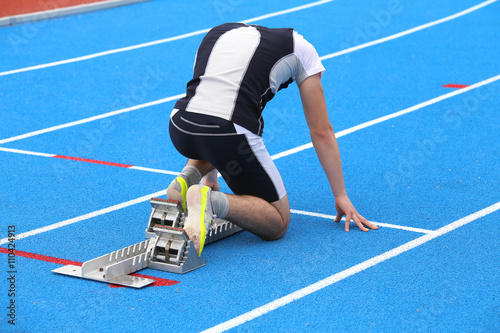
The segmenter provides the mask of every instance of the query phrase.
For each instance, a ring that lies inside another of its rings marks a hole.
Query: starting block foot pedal
[[[180,229],[158,225],[152,228],[156,235],[155,239],[155,245],[150,259],[149,268],[175,273],[183,274],[201,267],[205,265],[205,261],[198,256],[193,243],[189,238],[184,229]]]
[[[153,198],[149,201],[152,207],[152,212],[145,233],[145,238],[150,238],[156,235],[153,229],[156,226],[162,226],[176,228],[183,228],[187,214],[183,212],[179,202],[157,198]],[[205,245],[212,243],[232,235],[243,230],[243,229],[228,221],[216,218],[213,225],[209,229],[206,236]]]

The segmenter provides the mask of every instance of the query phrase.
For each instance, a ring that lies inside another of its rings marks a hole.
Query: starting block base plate
[[[101,276],[96,274],[83,276],[82,273],[82,267],[73,265],[67,265],[54,270],[52,272],[65,275],[81,278],[102,282],[136,288],[142,288],[155,282],[155,280],[135,276],[127,275],[122,275],[110,280],[107,280]]]

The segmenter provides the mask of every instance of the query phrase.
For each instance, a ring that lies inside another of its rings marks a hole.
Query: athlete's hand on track
[[[337,215],[334,221],[339,223],[343,216],[346,216],[345,231],[348,232],[350,222],[352,219],[361,230],[366,232],[370,229],[378,230],[378,227],[366,219],[361,215],[357,211],[353,205],[347,195],[335,199],[335,206],[337,211]]]

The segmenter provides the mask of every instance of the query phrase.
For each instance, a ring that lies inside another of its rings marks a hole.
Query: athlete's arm
[[[347,195],[345,188],[340,155],[338,146],[332,126],[329,120],[321,81],[320,74],[316,74],[305,79],[299,86],[300,94],[307,123],[310,131],[311,139],[317,155],[329,182],[333,194],[335,198],[335,204],[337,212],[335,222],[339,222],[342,216],[346,216],[345,230],[349,232],[349,224],[352,219],[360,229],[364,231],[368,231],[367,227],[371,229],[378,229],[378,227],[367,220],[357,212]]]

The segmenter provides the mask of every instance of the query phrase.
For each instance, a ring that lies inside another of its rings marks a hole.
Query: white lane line
[[[167,38],[135,45],[96,53],[64,60],[47,63],[8,71],[0,72],[0,76],[3,76],[52,67],[77,62],[118,53],[129,51],[161,44],[183,39],[207,33],[212,28],[208,28],[189,33]],[[239,22],[248,23],[294,12],[324,4],[334,1],[335,0],[323,0],[308,4],[256,17]]]
[[[102,215],[146,201],[150,200],[153,196],[154,197],[160,196],[166,193],[166,189],[161,191],[160,191],[138,198],[125,202],[93,212],[84,215],[59,222],[53,224],[16,235],[16,240],[17,240],[32,236],[56,229],[79,222],[96,217]],[[0,245],[4,244],[9,242],[8,238],[0,239]]]
[[[177,172],[166,170],[151,168],[135,166],[132,166],[127,169],[131,169],[149,172],[158,173],[171,175],[175,175],[176,176],[180,174],[181,173]]]
[[[427,234],[436,233],[436,231],[427,229],[410,227],[399,225],[385,223],[379,222],[372,222],[378,226],[390,228],[397,229],[414,232]]]
[[[241,21],[239,22],[243,23],[247,23],[245,24],[251,23],[278,16],[298,11],[306,9],[332,2],[336,0],[321,0],[323,1],[319,1],[304,5],[303,5],[289,9],[280,11],[273,13],[264,15],[249,19]]]
[[[77,125],[120,114],[126,112],[133,111],[153,105],[159,104],[178,99],[184,96],[186,94],[178,94],[178,95],[139,105],[132,107],[110,112],[78,121],[68,123],[36,131],[13,137],[0,140],[0,145],[6,143],[19,140],[30,137]],[[320,59],[326,60],[340,55],[356,51],[359,49],[374,45],[374,44],[366,43],[355,47],[320,57]],[[404,36],[403,33],[408,34],[419,30],[411,31],[412,29],[410,30],[378,40],[378,43]],[[480,9],[477,6],[485,6],[499,0],[490,0],[452,16],[468,14],[463,12]],[[304,149],[311,148],[313,144],[308,144],[304,145]],[[319,2],[308,5],[310,7],[315,4],[318,5],[324,3],[320,0]],[[297,146],[298,151],[304,150]],[[450,16],[442,20],[446,19],[451,20]],[[246,21],[247,22],[254,20],[254,18]],[[430,25],[437,21],[426,24]],[[202,33],[207,32],[203,29]],[[295,8],[301,8],[302,6]],[[177,38],[176,36],[171,38]],[[44,64],[39,66],[45,66]],[[3,73],[0,73],[1,77]],[[377,42],[375,41],[370,43]]]
[[[452,20],[468,14],[480,9],[493,3],[499,0],[489,0],[484,2],[460,12],[438,20],[424,24],[390,36],[366,43],[349,48],[327,55],[320,57],[321,60],[324,60],[336,57],[379,44],[392,40],[414,33]]]
[[[500,74],[490,78],[469,86],[437,97],[400,111],[354,126],[336,133],[336,137],[338,138],[358,131],[386,121],[418,110],[431,105],[478,88],[494,82],[500,80]],[[271,156],[273,160],[281,158],[313,147],[311,142],[285,151]]]
[[[15,149],[0,147],[0,151],[28,155],[45,157],[54,158],[60,155],[54,154],[50,154],[30,151],[24,150]],[[178,176],[179,172],[145,167],[134,166],[121,167],[127,169],[131,169],[148,172],[164,174],[173,175]],[[116,166],[115,163],[103,161],[92,160],[92,162],[89,163],[104,162],[96,164],[112,165]],[[88,161],[79,161],[82,162],[88,163]],[[69,159],[73,161],[75,160]]]
[[[87,60],[104,56],[119,53],[151,46],[155,45],[169,42],[186,38],[206,33],[211,29],[205,29],[197,31],[159,40],[126,47],[105,51],[83,56],[42,64],[18,69],[5,71],[0,73],[0,77],[15,74],[31,71],[63,65]]]
[[[436,232],[435,231],[426,229],[410,227],[399,225],[385,223],[370,221],[374,224],[379,226],[384,227],[414,232],[427,234],[432,233]],[[303,215],[324,218],[333,221],[335,217],[336,216],[319,213],[310,212],[306,211],[291,209],[290,211],[291,213]],[[343,217],[341,221],[345,221],[345,217]]]
[[[3,144],[35,136],[70,127],[83,124],[97,120],[125,113],[152,106],[161,104],[182,98],[186,95],[184,94],[177,95],[154,101],[118,110],[87,118],[76,121],[71,122],[64,124],[51,127],[40,130],[35,131],[9,138],[0,140],[0,144]]]
[[[206,333],[223,332],[252,320],[293,302],[342,280],[347,278],[385,261],[406,252],[467,224],[494,212],[500,209],[500,202],[498,202],[486,208],[449,224],[439,229],[432,233],[427,234],[384,253],[317,282],[271,302],[204,331],[201,333]]]
[[[29,155],[46,157],[50,157],[52,158],[57,155],[55,154],[51,154],[36,152],[23,150],[15,149],[0,147],[0,151],[8,152],[13,153]]]

